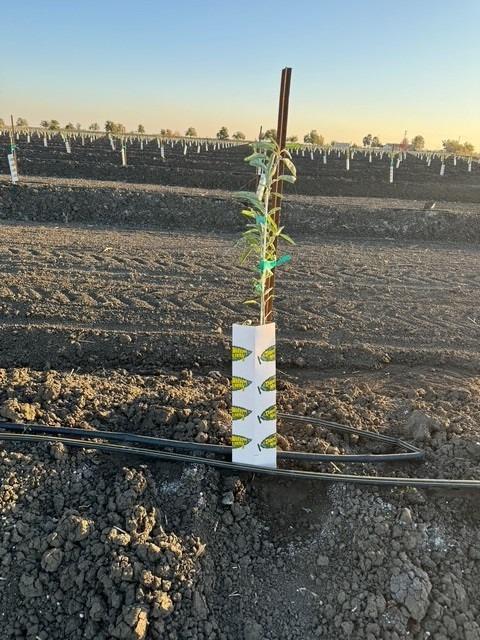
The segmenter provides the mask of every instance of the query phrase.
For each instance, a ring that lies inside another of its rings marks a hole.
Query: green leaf
[[[295,245],[295,243],[293,239],[288,235],[280,232],[279,237],[285,241],[290,244]]]
[[[243,265],[249,257],[253,251],[253,248],[248,248],[250,249],[246,249],[242,254],[240,260],[240,264]]]
[[[250,192],[242,191],[232,193],[233,197],[238,200],[249,203],[257,210],[263,212],[263,204],[257,197],[254,193]]]
[[[296,182],[296,177],[292,175],[285,174],[281,174],[283,175],[278,176],[277,180],[280,181],[284,181],[292,184]]]
[[[253,210],[249,209],[245,209],[241,211],[241,214],[249,218],[251,218],[255,219],[256,215],[256,214]]]
[[[246,300],[245,299],[244,304],[251,305],[256,305],[260,306],[260,302],[259,301],[254,299],[249,299],[251,300]]]
[[[266,171],[266,165],[264,157],[263,156],[260,158],[256,158],[252,160],[247,163],[251,166],[258,167]]]
[[[296,168],[293,162],[288,158],[284,157],[282,160],[283,163],[291,173],[294,176],[296,176]]]
[[[267,159],[267,157],[262,153],[254,153],[244,159],[244,161],[250,164],[252,164],[259,161],[264,165],[266,165]]]

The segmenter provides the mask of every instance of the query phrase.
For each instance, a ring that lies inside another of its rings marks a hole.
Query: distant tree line
[[[28,125],[28,121],[24,118],[19,117],[14,124],[18,127],[27,127]],[[3,118],[0,118],[0,127],[4,128],[5,127],[7,126]]]
[[[425,140],[423,136],[421,135],[417,135],[412,139],[411,146],[414,151],[420,151],[424,149],[425,147]]]
[[[475,150],[474,145],[467,141],[462,143],[458,140],[446,139],[442,141],[443,150],[448,154],[463,155],[472,155]],[[69,122],[62,127],[59,121],[55,119],[41,120],[40,126],[46,130],[57,131],[62,129],[70,131],[81,131],[82,124]],[[415,135],[410,142],[406,137],[401,143],[404,148],[419,151],[425,150],[425,138],[421,135]],[[227,126],[222,126],[216,134],[216,138],[220,140],[227,140],[231,139],[239,141],[247,139],[243,131],[236,131],[230,136]],[[303,136],[304,143],[321,146],[325,144],[324,136],[319,133],[316,129],[312,129]],[[106,120],[104,127],[104,131],[113,135],[126,135],[126,128],[122,123]],[[369,133],[363,137],[362,142],[364,148],[378,147],[383,146],[378,136]],[[276,128],[271,128],[260,134],[260,139],[275,140],[277,135]],[[181,132],[174,130],[161,128],[160,133],[161,137],[181,137]],[[196,128],[189,126],[184,133],[185,137],[194,138],[198,137]],[[16,127],[26,127],[30,124],[26,118],[18,117],[15,122]],[[100,131],[100,125],[95,121],[88,126],[88,130],[95,132]],[[145,134],[146,130],[144,124],[139,124],[135,133]],[[293,143],[298,142],[298,136],[292,135],[287,138],[287,142]],[[7,126],[4,119],[0,117],[0,129]]]
[[[382,146],[382,144],[378,136],[374,136],[370,133],[363,137],[362,143],[364,147],[378,147]]]
[[[324,136],[320,134],[314,129],[304,135],[303,139],[305,143],[313,144],[321,146],[324,145]],[[275,128],[271,128],[266,130],[259,135],[259,139],[272,140],[277,140],[277,132]],[[294,143],[298,142],[298,135],[292,135],[287,137],[287,142]]]
[[[474,145],[468,142],[460,143],[460,140],[447,139],[442,141],[443,149],[448,153],[456,155],[472,155],[474,152]]]

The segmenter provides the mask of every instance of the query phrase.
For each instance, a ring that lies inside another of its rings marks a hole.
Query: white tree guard
[[[12,153],[7,155],[10,170],[11,178],[12,183],[17,183],[18,181],[18,175],[16,163],[14,154]]]
[[[232,461],[237,463],[276,468],[276,361],[275,322],[264,325],[253,326],[234,324],[232,334]]]

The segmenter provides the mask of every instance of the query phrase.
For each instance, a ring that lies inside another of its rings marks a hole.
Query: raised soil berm
[[[146,227],[163,230],[217,232],[239,232],[243,224],[239,213],[239,205],[227,191],[104,182],[47,178],[30,178],[12,186],[6,177],[0,178],[0,219],[67,224],[89,224],[109,226]],[[285,200],[282,219],[292,235],[378,238],[478,242],[480,238],[480,205],[473,204],[438,202],[433,210],[424,210],[425,201],[389,199],[329,197],[289,195]]]

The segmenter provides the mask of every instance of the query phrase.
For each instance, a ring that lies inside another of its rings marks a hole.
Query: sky
[[[275,127],[281,68],[293,67],[288,134],[301,136],[315,128],[329,141],[359,142],[368,133],[379,136],[382,142],[400,142],[406,129],[409,137],[424,135],[428,148],[439,148],[444,138],[468,140],[480,150],[480,0],[403,0],[394,3],[383,0],[234,0],[129,0],[14,0],[0,0],[2,55],[0,63],[0,117],[26,117],[32,126],[45,119],[103,125],[107,119],[124,123],[130,131],[142,123],[151,134],[165,127],[182,132],[193,125],[200,136],[213,136],[222,125],[255,138],[260,127]]]

